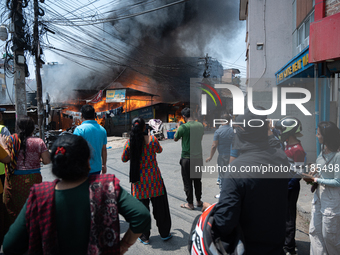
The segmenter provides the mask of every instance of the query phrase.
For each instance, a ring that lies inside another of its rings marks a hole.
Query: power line
[[[65,26],[85,26],[99,24],[104,23],[121,20],[130,18],[148,13],[156,11],[162,9],[167,8],[174,5],[182,3],[187,1],[189,0],[182,0],[169,4],[156,8],[138,13],[124,16],[115,18],[112,18],[100,19],[96,22],[92,22],[88,21],[90,23],[84,24],[62,24]],[[83,21],[74,21],[71,23],[78,22],[85,22]],[[47,20],[46,22],[48,22]],[[55,24],[55,21],[54,22]]]
[[[241,54],[234,62],[233,64],[235,64],[246,51],[246,48]]]

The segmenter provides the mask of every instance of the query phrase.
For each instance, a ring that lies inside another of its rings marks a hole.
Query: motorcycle
[[[245,253],[244,243],[243,240],[244,240],[241,228],[239,225],[233,232],[232,235],[235,238],[228,243],[221,240],[221,238],[216,236],[213,231],[214,217],[214,209],[215,203],[206,209],[202,214],[197,216],[194,221],[192,226],[191,233],[188,244],[188,250],[191,255],[244,255]]]
[[[52,148],[53,144],[60,136],[65,135],[73,134],[74,130],[76,127],[77,126],[72,126],[65,131],[59,130],[49,130],[45,132],[45,143],[47,147],[50,150]],[[38,135],[39,137],[39,132]]]

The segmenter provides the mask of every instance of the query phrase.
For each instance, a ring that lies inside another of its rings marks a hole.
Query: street
[[[202,201],[212,204],[218,202],[219,186],[217,180],[219,171],[236,173],[239,178],[250,178],[224,182],[223,194],[220,205],[229,199],[242,204],[242,212],[248,215],[242,219],[243,231],[248,234],[248,253],[252,253],[250,244],[257,243],[261,253],[274,253],[270,244],[278,240],[286,218],[286,248],[294,253],[294,221],[296,204],[296,250],[299,255],[310,255],[309,221],[323,227],[312,247],[336,254],[339,249],[326,239],[340,235],[340,230],[328,226],[337,226],[336,217],[323,221],[325,202],[330,215],[337,215],[340,201],[339,175],[340,151],[340,0],[269,1],[227,0],[160,0],[156,1],[112,0],[45,1],[41,0],[0,0],[0,136],[18,133],[20,142],[1,139],[1,147],[8,148],[0,161],[14,168],[17,181],[2,182],[3,202],[11,214],[11,203],[20,210],[17,200],[25,201],[30,182],[37,176],[24,176],[41,170],[42,180],[50,182],[56,178],[52,173],[48,158],[44,143],[49,151],[61,132],[69,132],[83,136],[98,155],[91,162],[92,171],[100,172],[99,151],[105,159],[105,145],[107,150],[107,174],[114,174],[120,181],[120,187],[131,193],[129,178],[130,162],[123,163],[121,159],[123,147],[129,136],[148,130],[160,140],[163,152],[157,155],[157,162],[164,181],[171,214],[171,240],[161,241],[150,204],[152,226],[149,246],[137,241],[126,254],[188,254],[188,243],[193,220],[202,213],[194,198],[194,207],[184,208],[187,204],[181,172],[181,141],[174,142],[173,137],[177,130],[188,132],[179,125],[190,120],[202,122],[205,130],[203,138]],[[217,166],[218,150],[210,159],[215,127],[224,124],[240,128],[235,144],[246,142],[245,147],[232,146],[245,151],[248,146],[253,150],[238,157],[239,166],[227,164],[232,130],[217,132],[213,150],[219,140],[220,158]],[[271,123],[264,131],[275,134],[284,150],[280,158],[266,144],[266,133],[251,131]],[[190,155],[192,166],[200,140],[192,132],[190,153],[185,148],[183,156]],[[120,216],[120,238],[130,228],[124,218]],[[1,212],[1,240],[6,229],[7,215]],[[1,162],[0,169],[1,180],[10,174]],[[225,236],[234,225],[229,221],[222,226]],[[330,192],[329,199],[324,198],[323,191],[337,189],[336,196]],[[235,191],[232,181],[242,183],[245,179],[246,183]],[[234,204],[225,211],[234,216],[233,209],[239,209]],[[65,237],[74,247],[79,247],[74,238]],[[95,133],[99,128],[97,122],[103,129],[100,140]],[[252,178],[268,178],[263,185]],[[28,136],[35,136],[44,139],[30,142]],[[320,202],[322,214],[312,203]],[[289,177],[289,195],[286,195],[286,181]],[[133,172],[138,180],[138,167],[132,167]],[[81,124],[89,120],[94,127],[86,126]],[[261,240],[252,242],[251,237],[261,237]],[[60,225],[67,226],[68,217]],[[58,150],[65,156],[65,147]],[[183,172],[186,189],[188,180]],[[39,143],[39,148],[33,148],[33,143]],[[235,225],[240,220],[232,218]],[[278,180],[278,172],[284,179]],[[319,186],[316,193],[312,187]],[[146,192],[142,183],[141,192]],[[184,146],[190,148],[186,140]]]
[[[163,152],[157,155],[157,159],[167,191],[172,220],[172,228],[171,232],[174,237],[168,241],[164,242],[160,239],[154,218],[152,216],[152,226],[150,240],[150,245],[145,245],[137,241],[129,250],[126,254],[188,254],[187,244],[193,220],[197,215],[201,213],[200,208],[196,208],[192,211],[180,207],[181,204],[185,202],[185,198],[181,176],[179,161],[181,153],[181,141],[175,142],[171,140],[160,141],[163,148]],[[129,163],[123,163],[121,160],[122,148],[108,149],[108,160],[107,164],[108,172],[114,174],[120,179],[122,187],[130,192],[130,187],[128,175],[129,171]],[[217,173],[203,175],[202,181],[203,185],[203,192],[202,201],[213,203],[218,201],[213,197],[219,192],[218,185],[216,185]],[[300,255],[309,255],[308,223],[300,217],[297,218],[297,228],[296,237]],[[213,131],[209,131],[205,133],[202,141],[204,158],[205,160],[209,155],[213,137]],[[46,166],[42,172],[44,181],[50,181],[54,179],[50,171]],[[128,227],[122,216],[121,219],[121,236],[124,234]],[[210,165],[216,164],[217,156],[217,151],[209,164]]]

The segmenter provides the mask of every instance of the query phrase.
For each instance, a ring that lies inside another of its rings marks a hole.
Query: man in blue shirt
[[[81,136],[87,141],[90,147],[91,151],[90,168],[91,166],[90,174],[100,174],[101,171],[104,175],[107,171],[106,165],[107,157],[107,151],[106,147],[107,141],[107,133],[105,129],[96,122],[95,118],[96,116],[94,108],[90,105],[84,105],[81,109],[82,118],[83,122],[74,130],[74,134]]]
[[[217,148],[219,154],[218,156],[217,163],[219,167],[223,168],[223,166],[228,166],[230,157],[230,153],[231,145],[234,135],[234,133],[233,128],[229,125],[231,117],[227,114],[226,113],[221,115],[221,119],[226,119],[229,123],[221,125],[216,131],[215,131],[212,145],[210,155],[206,160],[206,162],[209,162],[212,158]],[[219,170],[218,174],[218,178],[217,183],[220,187],[221,189],[221,173]],[[215,196],[215,198],[219,198],[219,194]]]

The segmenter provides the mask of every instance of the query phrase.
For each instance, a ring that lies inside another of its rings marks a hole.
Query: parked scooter
[[[149,120],[148,124],[151,129],[150,134],[155,136],[158,140],[163,140],[165,138],[163,132],[163,124],[161,120],[159,119],[152,119],[150,120]]]

